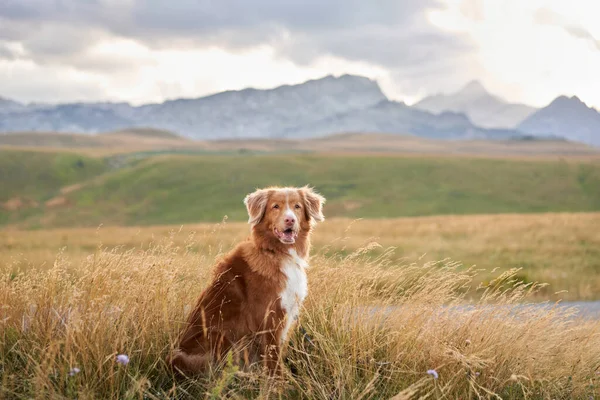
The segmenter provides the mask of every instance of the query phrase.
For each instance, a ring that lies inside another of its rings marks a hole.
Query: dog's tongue
[[[275,228],[275,232],[278,237],[282,240],[286,241],[287,242],[291,242],[295,241],[297,234],[292,230],[291,229],[283,231],[280,231],[276,229]]]

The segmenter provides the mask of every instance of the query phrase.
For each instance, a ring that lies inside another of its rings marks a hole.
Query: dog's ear
[[[326,200],[323,196],[315,192],[312,188],[306,186],[300,189],[304,199],[306,217],[309,221],[313,220],[317,222],[320,222],[324,220],[324,216],[322,212],[322,207]]]
[[[246,206],[249,217],[248,223],[253,227],[259,223],[263,218],[268,200],[269,192],[263,189],[259,189],[252,193],[247,195],[244,199],[244,203]]]

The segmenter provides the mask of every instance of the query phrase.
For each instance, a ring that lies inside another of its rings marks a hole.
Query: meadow
[[[505,271],[518,268],[517,278],[524,283],[541,282],[550,284],[536,293],[535,298],[542,300],[600,300],[600,222],[600,213],[546,213],[542,214],[513,214],[446,216],[376,219],[329,218],[321,225],[313,240],[314,252],[326,256],[345,256],[372,243],[380,244],[368,251],[368,256],[377,257],[393,247],[392,260],[400,263],[419,260],[429,262],[450,259],[461,263],[463,269],[472,267],[483,270],[473,279],[479,283],[489,282],[493,270]],[[101,248],[123,251],[145,248],[158,238],[167,236],[172,232],[181,232],[173,237],[174,244],[182,249],[189,234],[193,233],[201,238],[186,247],[186,251],[202,254],[210,253],[216,248],[227,249],[248,235],[248,224],[228,221],[223,223],[123,227],[101,226],[94,228],[61,228],[38,230],[0,230],[0,267],[10,271],[45,270],[52,266],[59,252],[69,257],[74,267]]]
[[[243,221],[247,217],[239,199],[256,188],[271,185],[302,185],[310,183],[328,198],[328,216],[333,217],[390,218],[410,216],[503,213],[579,212],[600,211],[600,159],[503,159],[468,157],[410,157],[351,154],[303,154],[227,155],[211,154],[189,155],[141,155],[136,153],[105,158],[98,158],[69,153],[0,150],[0,171],[2,175],[0,198],[0,225],[31,229],[66,227],[80,227],[177,224],[199,222],[218,222],[225,216],[234,221]]]
[[[211,264],[240,237],[247,233],[247,226],[226,223],[198,226],[195,230],[158,228],[111,228],[21,232],[2,231],[3,254],[13,253],[0,267],[0,398],[324,398],[356,399],[373,398],[588,398],[600,395],[600,321],[580,319],[571,308],[550,307],[542,309],[529,302],[538,301],[543,285],[521,281],[518,270],[487,271],[488,280],[482,283],[479,270],[449,259],[438,261],[409,257],[386,245],[390,243],[406,245],[414,255],[426,246],[443,252],[444,231],[460,235],[488,224],[500,225],[501,217],[485,216],[452,219],[430,218],[386,221],[384,225],[370,221],[331,221],[316,228],[316,242],[309,272],[310,292],[299,322],[312,338],[309,343],[296,331],[287,352],[286,368],[291,368],[283,382],[268,380],[260,370],[241,371],[226,361],[205,378],[176,380],[163,364],[183,321],[209,277]],[[525,222],[512,222],[472,244],[453,242],[467,254],[471,246],[485,253],[485,241],[500,237],[508,226],[531,233],[543,231],[544,220],[536,216]],[[599,215],[558,214],[548,217],[576,237],[596,223]],[[547,232],[524,242],[530,250],[556,233]],[[501,242],[517,256],[522,241],[512,239]],[[392,230],[397,237],[384,236],[378,245],[371,236]],[[43,261],[60,242],[65,246],[55,258]],[[120,353],[130,357],[127,366],[116,362]],[[419,231],[421,245],[409,237]]]
[[[329,140],[314,141],[307,152],[281,152],[257,142],[242,143],[253,151],[232,150],[227,143],[176,143],[179,139],[152,132],[152,143],[127,136],[121,149],[105,137],[73,138],[57,135],[43,139],[69,148],[0,148],[0,399],[40,398],[119,399],[249,398],[396,399],[429,398],[584,399],[600,397],[600,321],[578,316],[575,309],[555,305],[558,300],[600,300],[600,159],[583,148],[577,156],[564,156],[565,147],[556,143],[448,144],[448,148],[470,147],[470,155],[433,154],[413,155],[354,153],[361,143],[344,142],[344,151],[326,153],[312,152],[318,146],[331,150]],[[213,262],[249,233],[242,196],[258,187],[275,184],[298,185],[310,183],[328,198],[325,221],[315,230],[309,274],[309,295],[299,322],[313,340],[309,343],[297,330],[287,350],[285,382],[269,380],[259,369],[243,371],[227,361],[204,378],[176,380],[162,361],[174,344],[182,322],[209,278]],[[190,147],[190,154],[174,154],[163,146]],[[512,157],[495,157],[492,152],[513,147]],[[417,147],[439,149],[441,144],[420,142]],[[129,364],[117,363],[118,354],[129,356]],[[514,156],[526,148],[528,157]],[[405,146],[405,138],[390,146]],[[35,143],[38,135],[24,137]]]

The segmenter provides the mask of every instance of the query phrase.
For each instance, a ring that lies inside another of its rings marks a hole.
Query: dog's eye
[[[295,207],[296,209],[300,209],[302,207],[298,204],[296,204]]]
[[[276,205],[273,205],[274,210],[275,209],[279,209],[279,205],[278,204],[274,204]]]

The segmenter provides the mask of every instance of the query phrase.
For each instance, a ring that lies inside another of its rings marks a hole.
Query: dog
[[[282,375],[281,365],[282,349],[292,327],[298,319],[300,308],[308,292],[307,274],[311,231],[316,223],[324,220],[322,209],[326,199],[307,186],[300,188],[278,187],[259,189],[245,197],[244,202],[248,211],[251,235],[216,264],[212,281],[201,294],[193,311],[189,316],[179,339],[177,348],[167,361],[174,369],[186,375],[196,375],[206,373],[210,366],[222,361],[231,350],[236,362],[246,365],[258,363],[267,368],[270,375]]]

